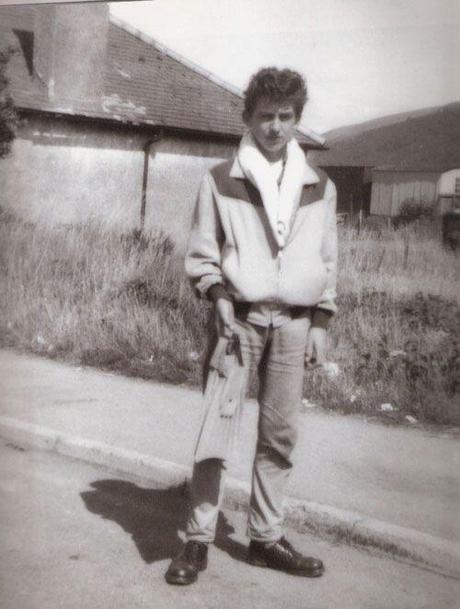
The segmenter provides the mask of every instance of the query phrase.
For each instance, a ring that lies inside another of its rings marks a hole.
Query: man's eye
[[[291,114],[283,114],[281,115],[280,116],[280,120],[284,121],[288,121],[292,119],[293,117],[293,115]]]

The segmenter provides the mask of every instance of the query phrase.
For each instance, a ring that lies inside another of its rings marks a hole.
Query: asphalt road
[[[460,582],[425,570],[345,546],[335,545],[307,536],[289,532],[289,539],[304,552],[321,557],[325,562],[327,571],[322,578],[315,580],[299,578],[249,566],[245,562],[244,514],[227,511],[221,517],[217,545],[210,550],[210,566],[195,585],[187,587],[171,587],[164,582],[163,575],[171,557],[180,546],[177,530],[183,525],[185,514],[185,499],[180,489],[161,489],[82,463],[44,452],[20,449],[0,439],[0,541],[2,554],[0,572],[0,605],[2,609],[100,609],[183,609],[455,609],[460,599]]]
[[[298,440],[293,456],[294,464],[288,490],[290,496],[358,513],[362,515],[450,540],[460,542],[460,445],[458,434],[432,430],[387,426],[358,417],[334,415],[315,408],[301,415]],[[121,449],[134,450],[144,455],[190,466],[201,416],[201,394],[188,388],[129,378],[90,368],[82,368],[32,355],[20,355],[11,351],[0,350],[0,415],[35,424],[80,438],[102,442]],[[243,420],[236,458],[230,464],[229,475],[249,482],[252,467],[257,427],[257,408],[254,402],[247,402],[244,407]]]

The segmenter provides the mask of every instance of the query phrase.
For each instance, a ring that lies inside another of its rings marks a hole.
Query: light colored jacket
[[[299,204],[292,217],[290,231],[285,247],[280,250],[272,234],[259,192],[245,176],[236,157],[218,165],[205,175],[197,200],[185,262],[186,272],[198,294],[203,297],[213,284],[223,284],[228,292],[237,302],[271,302],[291,306],[318,306],[335,313],[337,253],[336,203],[336,188],[323,170],[311,168],[305,161],[304,184]]]

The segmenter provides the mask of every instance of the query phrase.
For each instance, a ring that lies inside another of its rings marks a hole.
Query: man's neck
[[[275,163],[279,161],[284,161],[286,158],[286,149],[285,147],[282,151],[271,154],[262,152],[267,160],[271,163]]]
[[[255,138],[253,138],[255,142],[257,147],[261,153],[270,163],[274,163],[281,160],[285,161],[287,154],[287,146],[280,150],[281,151],[276,151],[272,153],[262,149],[259,144]]]

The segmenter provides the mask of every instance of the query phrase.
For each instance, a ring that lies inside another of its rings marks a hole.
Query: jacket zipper
[[[277,258],[277,298],[276,300],[279,307],[280,305],[280,293],[281,271],[281,267],[283,252],[284,251],[280,248],[278,251]]]

